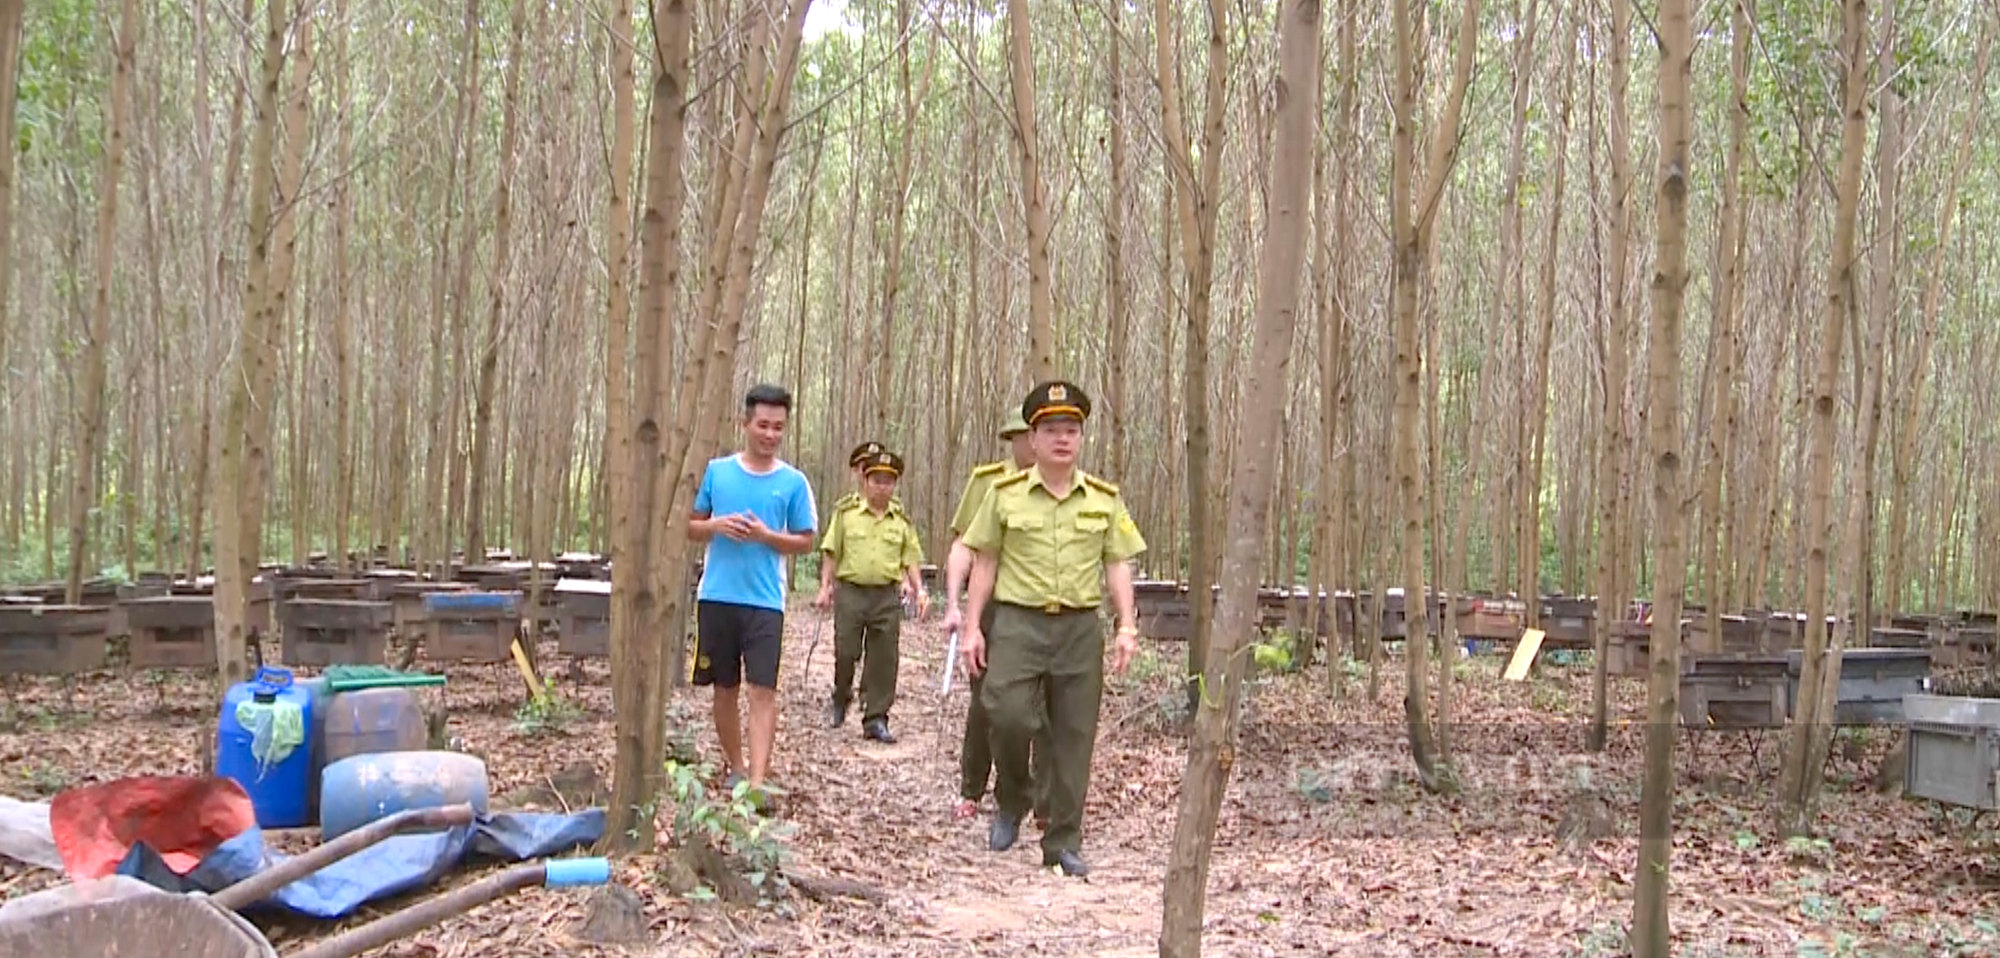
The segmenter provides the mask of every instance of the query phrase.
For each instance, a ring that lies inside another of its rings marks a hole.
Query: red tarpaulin
[[[250,798],[238,783],[228,778],[146,776],[122,779],[63,791],[50,803],[49,819],[56,847],[69,878],[77,880],[110,876],[134,845],[143,843],[154,849],[176,874],[187,874],[221,843],[255,826],[255,812]]]

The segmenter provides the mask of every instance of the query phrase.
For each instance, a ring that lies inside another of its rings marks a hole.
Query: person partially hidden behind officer
[[[1030,434],[1018,406],[1008,413],[997,437],[1010,445],[1010,458],[979,465],[971,471],[950,526],[953,536],[946,562],[946,610],[942,625],[947,634],[963,626],[960,598],[974,561],[962,538],[981,504],[994,483],[1034,464]],[[977,814],[979,803],[986,793],[993,764],[990,721],[982,701],[982,678],[972,675],[960,757],[961,786],[959,803],[953,808],[953,819],[964,820]],[[1050,750],[1050,731],[1045,721],[1030,747],[1030,789],[1038,828],[1046,829],[1048,820],[1045,764]],[[990,634],[994,607],[988,603],[981,629]]]
[[[834,512],[860,502],[865,481],[864,466],[885,451],[885,446],[880,441],[870,440],[859,444],[852,449],[848,460],[854,487],[834,501],[831,508]],[[901,501],[892,495],[890,502],[898,509],[902,508]]]
[[[1131,560],[1147,548],[1116,486],[1076,468],[1084,424],[1092,407],[1086,394],[1072,382],[1052,381],[1037,385],[1024,400],[1022,414],[1031,431],[1036,464],[995,483],[962,538],[975,555],[970,580],[963,651],[969,675],[984,675],[981,696],[993,727],[997,812],[989,831],[989,849],[1003,852],[1017,841],[1020,819],[1032,802],[1028,781],[1030,743],[1046,720],[1054,740],[1048,768],[1050,822],[1041,839],[1043,865],[1059,866],[1066,875],[1083,876],[1090,870],[1081,856],[1082,819],[1103,689],[1105,641],[1099,613],[1103,584],[1108,584],[1118,623],[1112,670],[1123,673],[1138,645]],[[988,601],[996,604],[989,636],[981,623]]]
[[[831,726],[843,725],[851,701],[857,663],[861,663],[862,728],[865,736],[888,745],[896,742],[887,722],[896,695],[900,629],[905,599],[917,602],[920,618],[928,611],[928,595],[918,580],[923,555],[916,528],[891,498],[904,467],[901,457],[883,450],[863,462],[861,494],[855,501],[833,511],[820,545],[822,554],[820,588],[813,604],[819,609],[834,609],[835,672],[830,711]]]

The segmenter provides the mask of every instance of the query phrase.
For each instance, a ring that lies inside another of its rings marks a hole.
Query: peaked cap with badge
[[[892,477],[900,477],[904,469],[903,459],[895,453],[884,450],[877,453],[865,461],[863,468],[864,476],[879,473],[887,473]]]
[[[1037,385],[1023,401],[1021,412],[1023,420],[1031,428],[1046,420],[1067,418],[1082,422],[1090,416],[1091,402],[1087,394],[1073,383],[1056,380]]]
[[[851,451],[848,461],[850,468],[859,468],[868,460],[881,454],[885,451],[883,445],[878,441],[870,440],[860,444]]]

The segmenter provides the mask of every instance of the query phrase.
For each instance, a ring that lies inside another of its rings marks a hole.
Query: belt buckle
[[[1046,614],[1051,615],[1055,615],[1061,612],[1063,607],[1058,602],[1049,602],[1042,607],[1041,611]]]

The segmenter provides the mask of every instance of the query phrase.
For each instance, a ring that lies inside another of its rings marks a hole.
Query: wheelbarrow
[[[471,823],[475,815],[470,804],[414,810],[385,817],[211,895],[174,894],[123,876],[59,888],[16,902],[0,925],[0,957],[200,955],[206,958],[278,958],[278,953],[259,930],[237,913],[293,882],[399,832],[450,828]],[[603,858],[578,858],[519,864],[436,898],[430,899],[292,953],[285,958],[353,958],[531,885],[554,887],[601,885],[609,880],[609,861]]]

